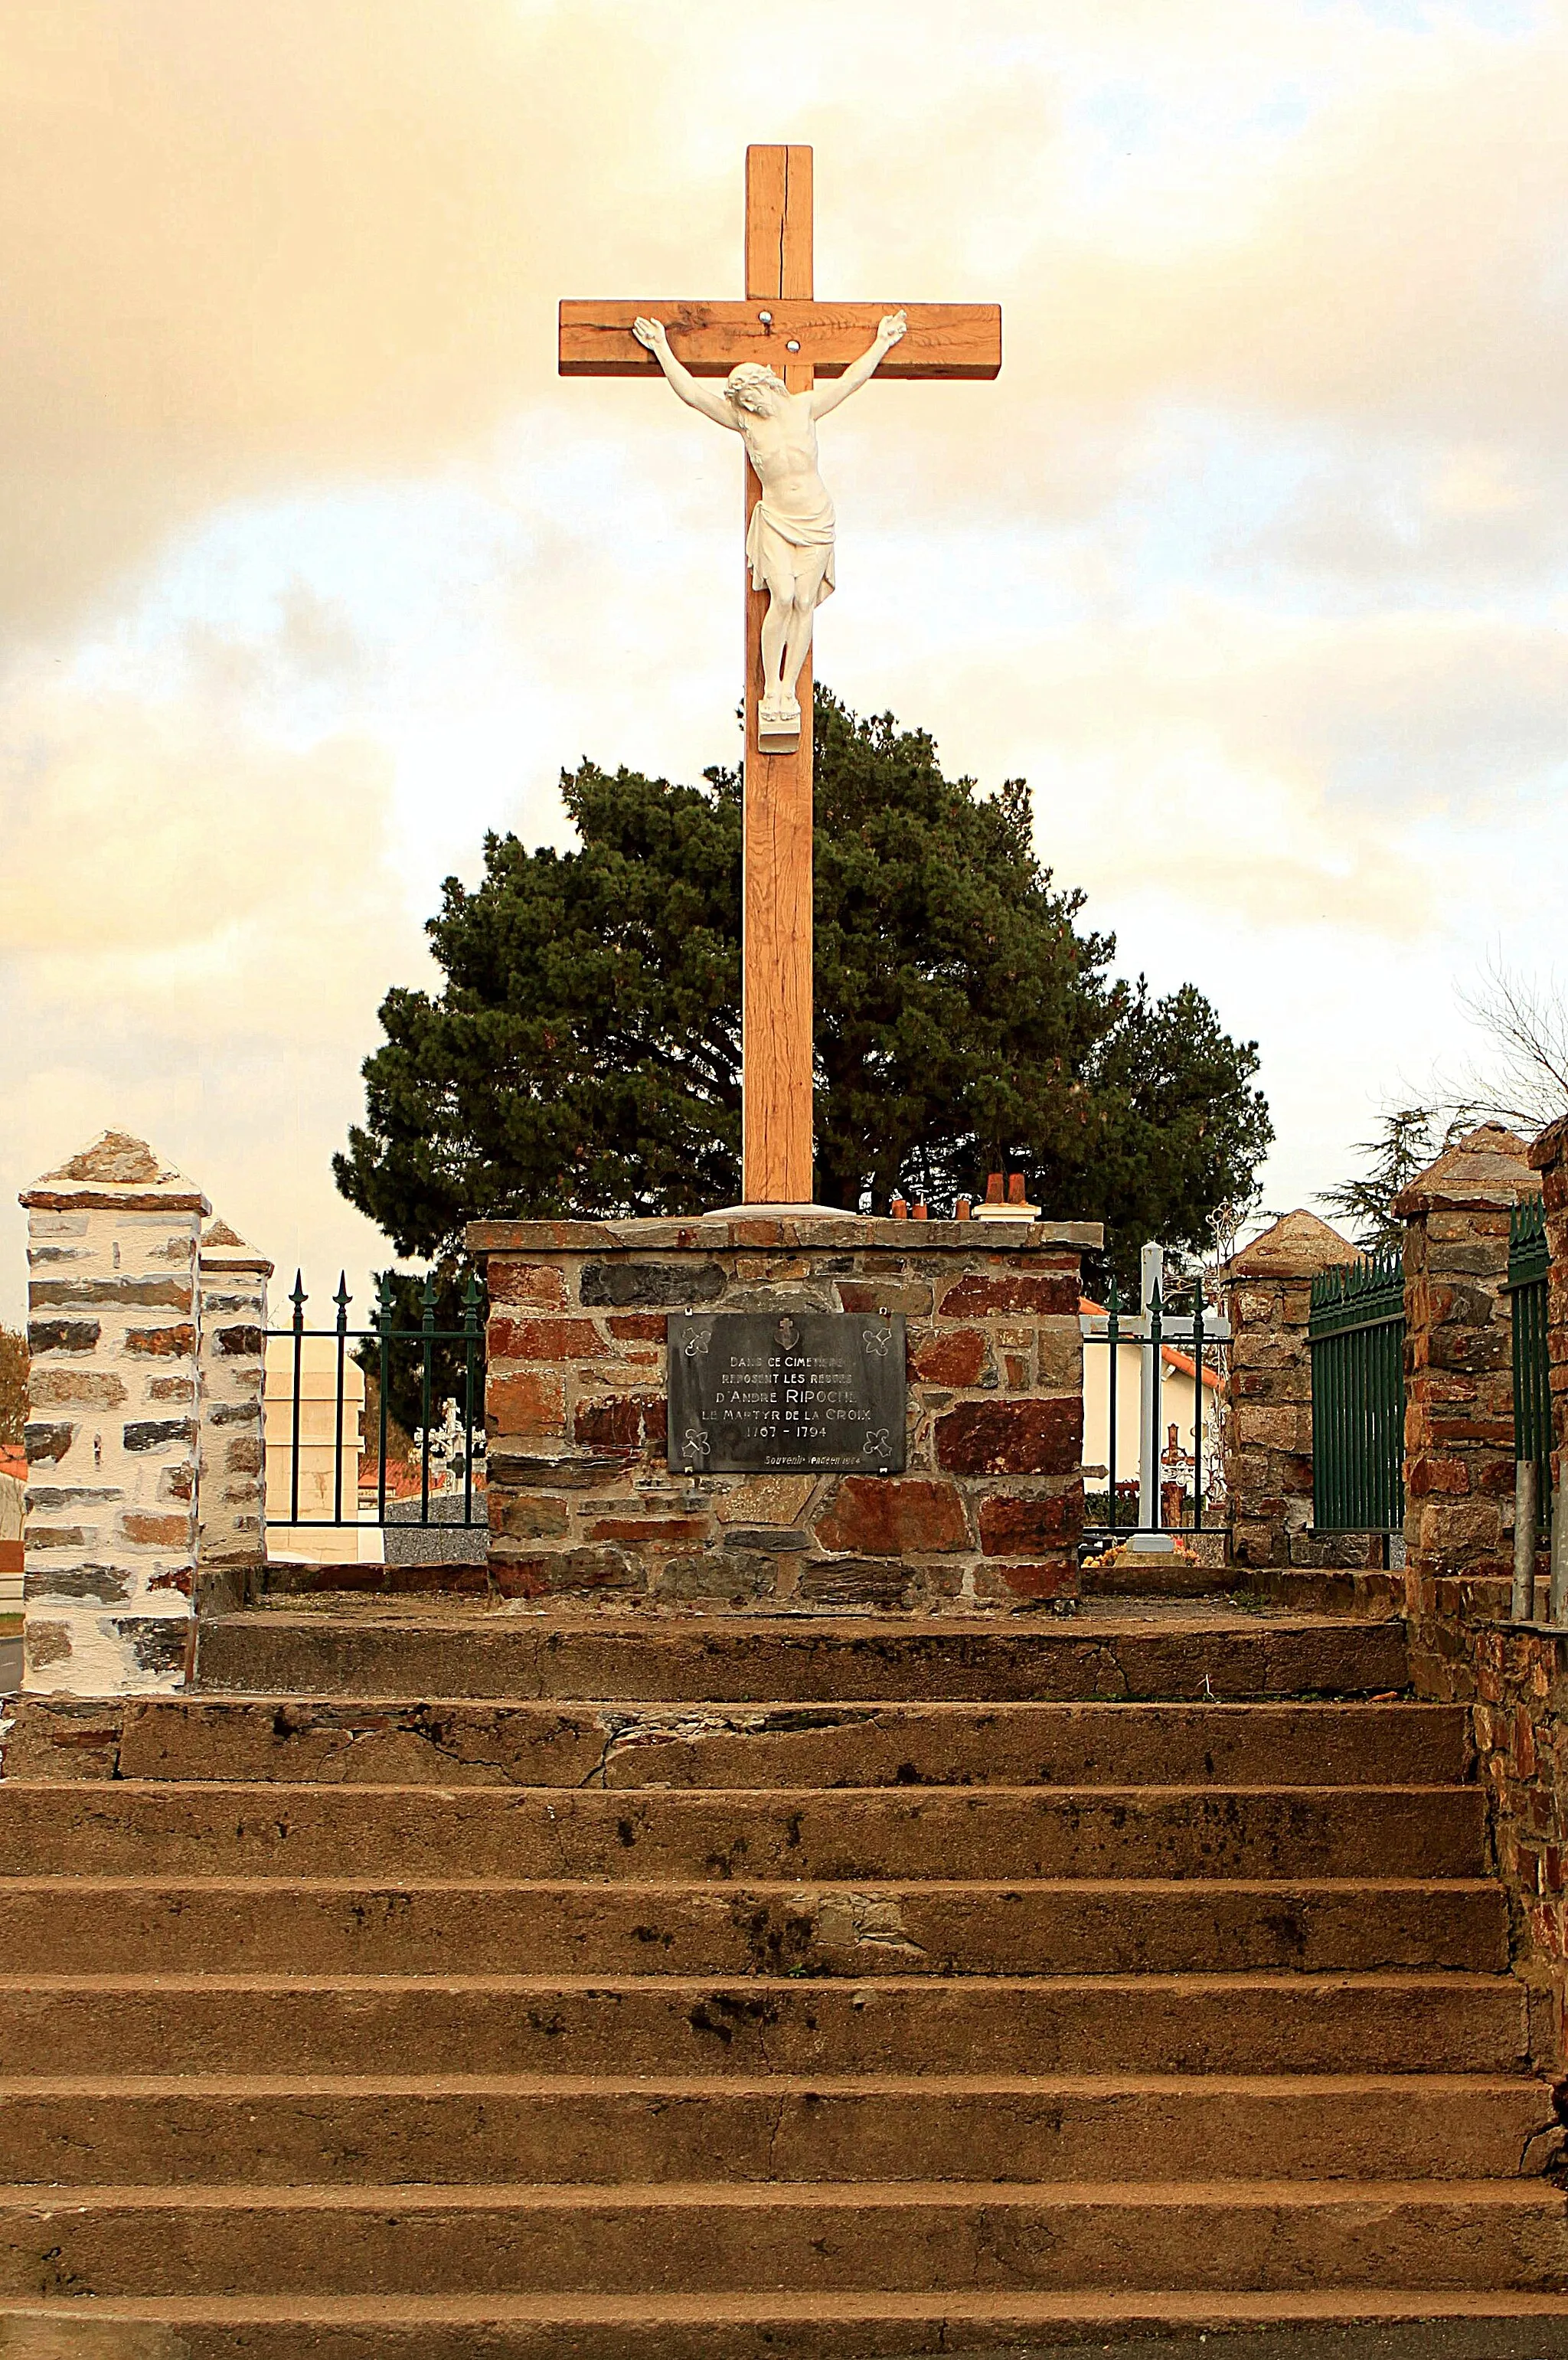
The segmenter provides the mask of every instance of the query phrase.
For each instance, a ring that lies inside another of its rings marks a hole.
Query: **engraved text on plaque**
[[[904,1318],[845,1314],[670,1314],[668,1325],[668,1465],[688,1472],[739,1472],[778,1469],[898,1473],[905,1465],[906,1367]]]

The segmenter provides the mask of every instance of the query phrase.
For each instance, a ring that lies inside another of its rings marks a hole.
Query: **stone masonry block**
[[[488,1518],[491,1533],[500,1538],[529,1540],[564,1537],[569,1528],[569,1512],[565,1501],[535,1492],[513,1493],[495,1486],[488,1491]]]
[[[911,1374],[926,1382],[959,1390],[980,1383],[988,1360],[985,1335],[972,1328],[941,1331],[921,1337],[916,1331],[910,1334],[908,1349]]]
[[[487,1431],[495,1436],[554,1436],[563,1432],[565,1414],[565,1390],[560,1375],[531,1371],[501,1371],[493,1362],[487,1372],[485,1394]]]
[[[49,1352],[81,1353],[94,1350],[103,1333],[100,1320],[60,1318],[34,1319],[28,1322],[27,1339],[29,1354],[39,1355]]]
[[[936,1450],[938,1466],[954,1474],[1064,1474],[1075,1470],[1082,1461],[1083,1404],[1080,1399],[961,1403],[938,1419]]]
[[[990,1493],[980,1505],[979,1528],[983,1550],[987,1557],[1036,1557],[1081,1530],[1083,1512],[1081,1484],[1058,1492],[1018,1494]]]
[[[928,1318],[933,1311],[934,1296],[932,1285],[903,1278],[875,1281],[840,1278],[837,1287],[840,1308],[850,1313],[902,1315],[914,1319]]]
[[[502,1317],[491,1318],[489,1349],[496,1360],[554,1363],[586,1360],[606,1356],[610,1348],[592,1319],[579,1317]]]
[[[585,1306],[613,1308],[637,1306],[664,1309],[691,1307],[715,1301],[724,1291],[724,1273],[709,1262],[697,1260],[672,1264],[636,1262],[590,1262],[582,1270],[579,1298]]]
[[[561,1270],[548,1265],[509,1261],[496,1263],[492,1273],[489,1291],[492,1305],[524,1306],[543,1310],[566,1309],[569,1299],[564,1274]]]
[[[1003,1314],[1034,1313],[1042,1316],[1074,1316],[1077,1312],[1080,1291],[1077,1272],[1030,1273],[968,1275],[959,1278],[942,1294],[938,1306],[942,1317],[969,1319]]]
[[[953,1483],[919,1479],[884,1479],[849,1475],[842,1478],[831,1507],[815,1521],[815,1537],[823,1548],[879,1557],[958,1550],[970,1546],[970,1534],[960,1494]]]
[[[572,1438],[581,1446],[595,1449],[636,1449],[645,1446],[662,1448],[665,1439],[666,1404],[661,1395],[605,1396],[579,1402],[573,1415]]]

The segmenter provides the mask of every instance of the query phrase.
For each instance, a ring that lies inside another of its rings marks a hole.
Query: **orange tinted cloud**
[[[592,4],[563,19],[497,0],[7,0],[0,13],[0,214],[6,222],[5,354],[0,370],[0,608],[35,621],[65,612],[104,575],[215,502],[313,477],[426,465],[500,419],[553,374],[553,286],[583,271],[602,208],[615,205],[615,240],[629,268],[642,257],[647,226],[625,203],[622,176],[583,169],[583,147],[622,150],[649,26],[627,16],[601,41]]]

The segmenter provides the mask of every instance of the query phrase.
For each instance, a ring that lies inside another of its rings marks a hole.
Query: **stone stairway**
[[[21,1707],[1,1781],[0,2354],[178,2360],[832,2360],[1106,2340],[1145,2330],[1376,2319],[1568,2320],[1568,2243],[1551,2089],[1534,2072],[1459,1710],[1406,1702],[1400,1626],[1107,1601],[1069,1622],[584,1618],[333,1599],[260,1608],[207,1627],[197,1693],[114,1707]]]

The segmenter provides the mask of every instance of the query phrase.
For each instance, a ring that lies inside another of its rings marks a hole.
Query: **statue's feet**
[[[761,738],[797,738],[800,733],[801,717],[799,701],[791,695],[763,698],[758,710],[758,732]]]

